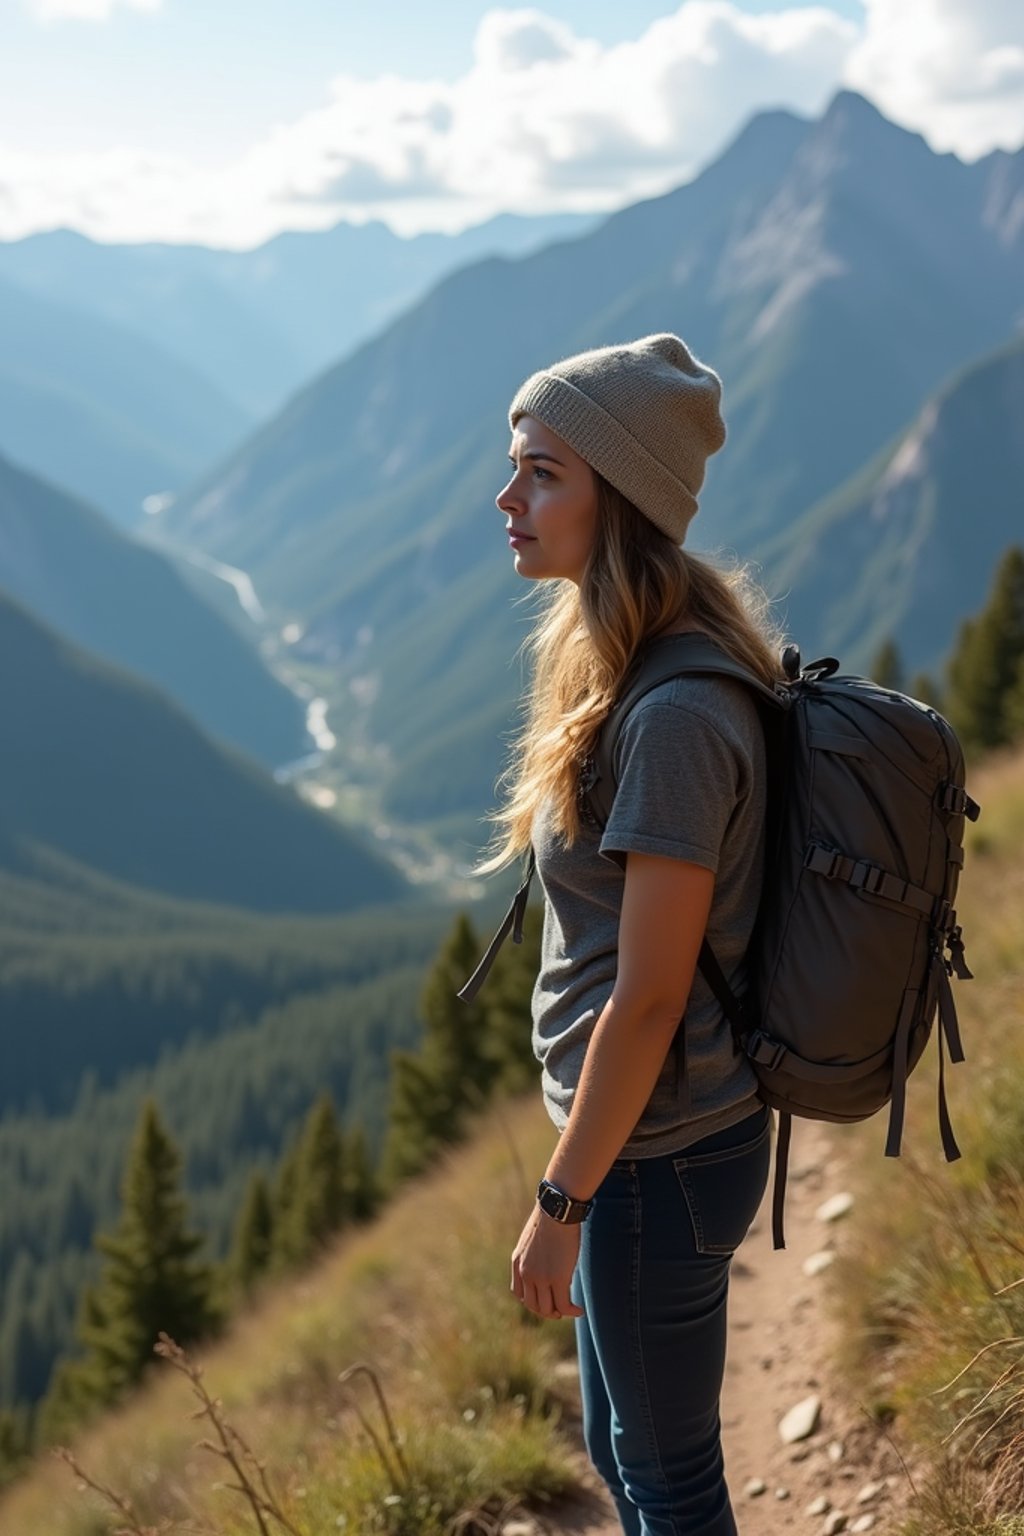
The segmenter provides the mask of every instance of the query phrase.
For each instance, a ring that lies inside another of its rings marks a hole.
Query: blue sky
[[[859,88],[891,116],[967,157],[1024,140],[1024,5],[1008,0],[710,0],[549,0],[529,9],[458,0],[341,3],[325,0],[0,0],[0,238],[64,222],[106,239],[197,238],[225,244],[250,244],[282,227],[314,227],[345,217],[383,216],[403,233],[424,227],[457,227],[509,205],[525,211],[614,206],[694,175],[760,106],[783,105],[813,116],[841,83]]]

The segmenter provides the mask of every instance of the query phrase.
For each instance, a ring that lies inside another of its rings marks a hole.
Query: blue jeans
[[[572,1300],[585,1311],[575,1324],[583,1403],[584,1435],[590,1459],[609,1487],[626,1536],[737,1536],[724,1474],[718,1409],[726,1354],[726,1305],[731,1255],[744,1237],[765,1191],[770,1155],[770,1112],[763,1104],[752,1115],[680,1152],[652,1158],[616,1161],[596,1192],[594,1208],[582,1228],[580,1257],[572,1285]]]

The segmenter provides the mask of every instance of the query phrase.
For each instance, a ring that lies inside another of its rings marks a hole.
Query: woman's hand
[[[583,1316],[583,1310],[570,1300],[570,1283],[578,1259],[580,1243],[580,1225],[558,1223],[535,1206],[524,1227],[512,1257],[511,1290],[526,1307],[542,1319]]]

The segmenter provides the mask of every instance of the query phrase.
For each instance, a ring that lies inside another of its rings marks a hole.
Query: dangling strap
[[[791,1115],[783,1111],[778,1112],[778,1132],[775,1153],[775,1177],[773,1194],[772,1221],[773,1246],[775,1250],[785,1249],[783,1218],[792,1122]]]
[[[946,1160],[950,1162],[960,1158],[961,1153],[953,1134],[945,1092],[944,1073],[945,1056],[944,1041],[948,1041],[951,1061],[962,1062],[964,1057],[954,1002],[945,964],[937,953],[933,959],[933,968],[938,986],[939,1008],[939,1055],[938,1110],[941,1137]]]
[[[515,943],[521,943],[523,935],[523,922],[531,884],[536,865],[535,853],[531,846],[525,877],[515,894],[508,910],[485,953],[471,976],[456,995],[464,1002],[472,1002],[486,978],[499,951],[510,932]]]
[[[899,1157],[905,1114],[906,1088],[908,1069],[908,1055],[911,1026],[919,1008],[920,994],[917,990],[908,990],[905,994],[894,1040],[892,1075],[892,1092],[888,1136],[885,1149],[885,1157]]]

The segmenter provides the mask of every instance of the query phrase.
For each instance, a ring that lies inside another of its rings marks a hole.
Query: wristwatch
[[[575,1224],[583,1221],[589,1216],[594,1201],[580,1201],[574,1199],[556,1185],[543,1178],[538,1185],[537,1200],[542,1210],[556,1221],[565,1224]]]

